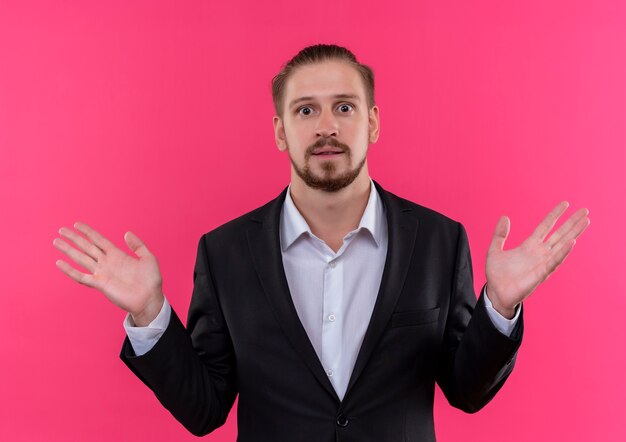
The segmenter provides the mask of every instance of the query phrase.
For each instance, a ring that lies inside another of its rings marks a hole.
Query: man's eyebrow
[[[337,99],[347,99],[355,101],[360,101],[360,99],[358,95],[348,94],[337,94],[332,96],[332,98]],[[291,101],[289,105],[289,109],[290,108],[297,104],[301,102],[314,100],[315,97],[311,96],[303,96],[305,97],[300,97]]]

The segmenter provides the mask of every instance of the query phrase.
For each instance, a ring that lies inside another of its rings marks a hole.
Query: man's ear
[[[273,118],[273,122],[275,137],[275,141],[278,148],[281,152],[287,150],[287,145],[283,121],[281,117],[275,115]]]
[[[373,106],[369,111],[369,121],[368,125],[369,141],[370,144],[376,143],[378,139],[380,126],[379,123],[379,109],[377,106]]]

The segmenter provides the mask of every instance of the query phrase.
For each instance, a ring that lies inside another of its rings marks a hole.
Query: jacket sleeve
[[[477,303],[473,285],[472,264],[467,235],[463,226],[459,223],[454,274],[451,295],[442,348],[439,358],[437,372],[437,381],[451,405],[469,413],[473,413],[481,409],[494,397],[512,371],[518,349],[521,343],[523,331],[523,310],[510,336],[506,336],[496,329],[488,315],[483,297],[484,288]]]
[[[205,240],[204,236],[199,243],[194,273],[194,286],[186,330],[173,309],[170,321],[163,335],[151,350],[141,356],[136,356],[127,336],[124,342],[120,356],[123,362],[153,391],[160,402],[194,435],[205,435],[222,425],[225,421],[237,394],[234,351],[228,330],[216,295],[207,257]]]

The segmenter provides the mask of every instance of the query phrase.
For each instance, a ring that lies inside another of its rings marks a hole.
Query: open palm
[[[542,282],[546,280],[566,258],[576,243],[576,239],[585,229],[589,225],[588,210],[583,208],[574,213],[562,226],[546,239],[547,235],[568,206],[568,202],[560,202],[537,227],[531,236],[524,241],[519,247],[509,250],[502,250],[510,230],[510,220],[506,217],[502,217],[497,224],[492,242],[487,254],[486,268],[487,286],[487,293],[495,308],[505,316],[510,317],[516,306],[529,296]]]
[[[54,245],[75,263],[86,269],[90,273],[82,273],[63,260],[58,260],[57,265],[64,273],[77,282],[99,290],[115,305],[129,312],[134,316],[139,316],[155,303],[159,301],[161,296],[162,280],[157,260],[138,237],[131,232],[127,232],[124,238],[128,245],[138,258],[129,255],[118,248],[111,242],[93,229],[83,223],[77,223],[73,226],[86,236],[84,237],[65,227],[60,229],[59,233],[74,244],[75,248],[70,246],[67,242],[59,238],[54,240]]]

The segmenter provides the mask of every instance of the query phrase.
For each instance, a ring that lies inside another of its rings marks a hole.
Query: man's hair
[[[283,110],[284,89],[287,81],[296,69],[302,66],[333,60],[346,62],[356,68],[362,78],[366,93],[369,109],[375,105],[374,94],[374,74],[372,70],[369,66],[359,63],[353,53],[347,49],[343,47],[331,44],[317,44],[303,49],[283,66],[281,71],[272,79],[272,95],[276,114],[282,118]]]

